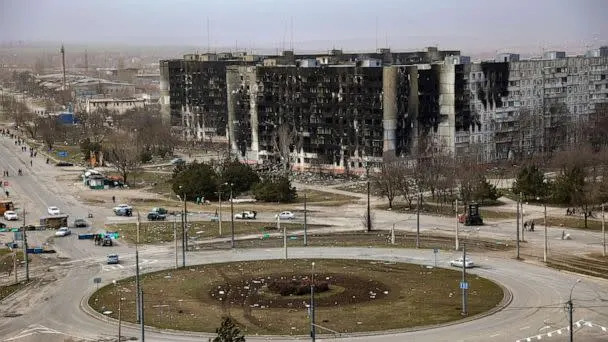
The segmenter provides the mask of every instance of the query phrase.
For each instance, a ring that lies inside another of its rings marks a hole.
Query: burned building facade
[[[338,50],[319,55],[295,55],[289,51],[279,56],[256,57],[249,60],[202,60],[194,58],[161,62],[161,75],[165,69],[165,88],[161,78],[161,91],[165,92],[173,124],[187,127],[199,140],[208,134],[225,137],[234,152],[247,162],[286,161],[296,170],[318,168],[340,172],[364,172],[365,167],[381,162],[386,156],[406,156],[429,147],[456,155],[475,154],[480,161],[493,161],[558,149],[572,140],[568,132],[572,123],[588,120],[598,104],[608,102],[608,57],[564,57],[563,53],[547,54],[548,59],[520,60],[517,54],[501,54],[492,62],[473,63],[456,51],[441,51],[431,48],[423,52],[393,53],[388,50],[367,54],[345,54]]]

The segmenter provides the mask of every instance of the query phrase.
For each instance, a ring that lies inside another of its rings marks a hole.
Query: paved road
[[[5,302],[0,310],[3,315],[14,316],[0,320],[0,337],[13,341],[62,341],[67,338],[96,340],[114,340],[116,325],[91,317],[81,310],[80,304],[94,289],[92,278],[101,277],[105,283],[133,274],[134,254],[132,247],[122,245],[111,250],[120,252],[123,262],[120,267],[108,267],[104,262],[109,249],[94,247],[91,241],[80,241],[74,236],[54,240],[57,249],[66,261],[39,275],[41,281]],[[578,276],[508,259],[492,258],[479,253],[472,256],[482,266],[472,272],[498,281],[513,293],[513,301],[506,309],[494,315],[473,321],[434,329],[380,336],[348,337],[348,340],[373,341],[512,341],[556,330],[567,325],[563,304],[570,289]],[[44,163],[44,159],[35,160],[33,169],[29,169],[29,154],[22,153],[8,138],[0,137],[0,168],[10,168],[13,175],[19,167],[25,170],[24,176],[10,176],[12,195],[33,214],[43,215],[48,205],[56,205],[73,216],[84,216],[89,212],[95,212],[94,224],[102,224],[109,212],[107,208],[97,208],[84,205],[63,190],[55,178],[60,171]],[[289,250],[292,257],[329,257],[377,259],[432,264],[433,254],[427,250],[348,248],[297,248]],[[577,319],[605,325],[608,321],[608,281],[585,277],[574,292]],[[261,249],[188,253],[189,264],[282,257],[282,249]],[[361,205],[349,205],[336,212],[335,208],[315,207],[310,223],[336,224],[342,229],[360,229]],[[144,271],[151,271],[172,267],[174,263],[174,252],[170,247],[149,246],[142,249],[141,256]],[[550,229],[551,248],[586,250],[590,247],[597,248],[598,234],[575,231],[573,241],[558,240],[562,230]],[[385,211],[376,211],[377,228],[389,228],[394,222],[397,229],[412,231],[415,226],[414,217]],[[453,233],[453,219],[421,216],[422,232],[436,231]],[[507,222],[474,230],[467,230],[464,234],[497,237],[513,236],[511,224]],[[169,334],[149,331],[148,341],[200,341],[201,337],[188,334]],[[577,332],[578,340],[596,341],[599,335],[590,326]],[[530,246],[541,246],[542,234],[528,234]],[[442,253],[438,260],[442,265],[455,256],[450,253]],[[44,241],[49,233],[35,232],[32,238]],[[138,336],[138,331],[126,326],[123,331],[130,336]],[[556,333],[551,337],[540,335],[546,340],[555,339]],[[248,341],[265,339],[249,337]]]

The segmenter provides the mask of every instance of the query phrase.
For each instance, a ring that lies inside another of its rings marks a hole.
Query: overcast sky
[[[293,24],[293,45],[296,50],[326,50],[333,47],[351,50],[371,49],[388,45],[395,51],[437,45],[441,48],[477,52],[516,50],[528,52],[539,51],[543,48],[559,48],[571,51],[584,49],[585,45],[608,44],[608,0],[511,0],[507,1],[485,0],[362,0],[191,0],[142,1],[122,0],[0,0],[0,42],[22,41],[31,42],[102,43],[126,43],[134,45],[191,45],[207,48],[207,19],[209,19],[211,47],[280,48],[290,46],[292,20]]]

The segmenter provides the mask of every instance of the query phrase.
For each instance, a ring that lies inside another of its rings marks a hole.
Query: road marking
[[[526,326],[519,329],[522,330],[529,329],[530,327],[531,326]]]
[[[28,326],[31,328],[22,330],[18,335],[11,338],[5,340],[5,341],[9,341],[13,340],[22,339],[29,336],[36,334],[63,334],[63,333],[38,324],[34,324],[36,325],[32,325]]]

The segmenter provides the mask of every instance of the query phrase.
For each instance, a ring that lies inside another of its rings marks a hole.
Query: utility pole
[[[544,201],[544,246],[544,250],[543,259],[545,263],[547,262],[548,250],[548,246],[547,227],[547,216],[546,201]]]
[[[519,200],[518,198],[517,204],[516,217],[516,259],[520,259],[520,239],[519,235],[520,217],[520,203],[521,195]],[[523,228],[522,230],[522,237],[523,235]]]
[[[305,188],[304,191],[304,246],[307,246],[307,196]]]
[[[287,244],[287,240],[286,227],[284,224],[283,231],[283,237],[284,259],[286,260],[288,259]],[[280,219],[280,215],[278,215],[277,218],[277,231],[281,231]]]
[[[417,219],[416,238],[416,248],[419,248],[420,246],[419,236],[420,232],[420,208],[422,197],[422,193],[419,193],[417,207]]]
[[[185,259],[185,226],[184,215],[182,212],[180,216],[181,217],[182,231],[181,233],[182,237],[182,267],[186,268],[185,267],[186,262]]]
[[[518,204],[520,207],[518,210],[518,214],[521,208],[521,216],[517,215],[519,216],[517,218],[518,222],[518,230],[519,228],[519,224],[520,216],[521,218],[521,241],[525,241],[525,237],[524,220],[524,216],[523,199],[523,195],[521,191],[520,193],[518,203]],[[519,247],[519,242],[518,245]]]
[[[371,216],[370,197],[370,189],[369,170],[369,166],[366,167],[367,188],[367,232],[371,232],[372,227],[370,226],[372,225],[371,220]]]
[[[136,299],[136,320],[137,322],[141,321],[141,315],[140,308],[141,304],[140,289],[140,277],[139,260],[138,249],[139,241],[140,219],[139,210],[137,213],[137,222],[136,226],[137,230],[136,247]]]
[[[391,231],[391,244],[394,245],[395,243],[395,223],[393,223]]]
[[[455,232],[455,250],[459,250],[459,215],[458,208],[459,210],[458,203],[458,199],[456,199],[455,202],[456,221]]]
[[[311,287],[310,311],[311,322],[310,333],[312,342],[315,342],[316,338],[315,316],[315,296],[314,275],[314,268],[315,264],[313,261],[312,263]]]
[[[27,235],[26,230],[27,232],[25,221],[26,223],[26,211],[24,206],[23,211],[23,233],[24,245],[23,243],[24,251],[24,256],[26,275],[26,282],[29,282],[30,279],[29,274],[29,265],[28,250],[27,239]]]
[[[573,342],[573,305],[571,297],[567,303],[568,314],[569,320],[569,341],[572,342]]]
[[[462,276],[462,286],[461,284],[462,290],[462,315],[465,316],[468,314],[467,305],[467,291],[468,285],[466,279],[466,244],[463,244],[463,255]]]
[[[221,238],[222,234],[222,202],[221,193],[222,195],[221,189],[219,192],[218,190],[219,202],[219,212],[218,216],[219,228],[219,235]]]
[[[184,192],[183,196],[184,202],[184,231],[183,235],[184,243],[185,248],[183,254],[184,252],[184,261],[185,259],[185,252],[188,248],[187,233],[187,200],[185,192]]]
[[[122,321],[121,312],[121,307],[122,299],[120,291],[119,292],[119,297],[118,316],[119,321],[118,330],[118,342],[121,342],[122,338],[121,333],[121,325]]]
[[[142,288],[140,291],[140,307],[141,305],[140,311],[141,317],[140,321],[141,337],[141,341],[144,342],[145,340],[144,318],[144,292]]]
[[[19,283],[18,282],[17,265],[17,254],[15,251],[13,254],[13,269],[15,277],[15,284]]]
[[[231,218],[231,248],[235,248],[234,224],[233,195],[233,183],[230,183],[230,198]]]
[[[603,246],[603,255],[605,258],[606,254],[606,242],[605,223],[605,204],[603,204],[601,205],[602,215],[602,224]]]
[[[173,215],[174,220],[173,221],[174,240],[175,248],[175,269],[179,268],[178,267],[178,242],[177,238],[176,219],[176,215]]]

